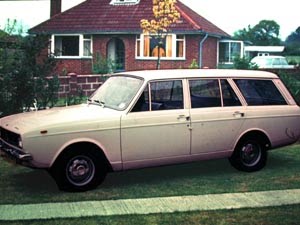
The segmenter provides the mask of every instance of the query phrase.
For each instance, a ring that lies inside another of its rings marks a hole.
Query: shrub
[[[191,64],[190,64],[188,68],[191,69],[198,69],[199,67],[197,62],[196,59],[193,59]]]
[[[14,43],[14,45],[5,45],[0,47],[0,65],[2,65],[0,68],[0,106],[6,106],[0,109],[2,116],[9,115],[9,114],[21,112],[32,107],[34,102],[38,102],[39,108],[44,108],[50,104],[50,106],[54,105],[57,100],[57,94],[59,87],[58,77],[52,72],[55,67],[55,62],[52,57],[45,57],[43,61],[37,61],[39,55],[42,49],[46,49],[49,39],[45,36],[34,37],[30,36],[24,37],[19,36]]]
[[[296,78],[293,74],[286,73],[284,72],[280,72],[279,76],[283,82],[289,90],[295,99],[298,104],[299,106],[300,104],[300,80]]]
[[[109,59],[107,59],[98,53],[96,53],[95,62],[93,63],[93,67],[92,69],[94,74],[108,74],[114,72],[118,67],[118,66],[113,60]]]
[[[234,60],[234,68],[237,69],[258,69],[258,66],[255,64],[250,62],[250,59],[246,57],[235,57]]]

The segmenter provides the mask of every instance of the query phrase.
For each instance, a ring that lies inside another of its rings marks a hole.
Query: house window
[[[91,57],[92,55],[92,39],[91,35],[52,35],[51,47],[51,51],[54,52],[55,56],[58,57]]]
[[[231,64],[234,62],[234,58],[237,57],[243,57],[243,43],[240,41],[233,41],[229,40],[231,41],[223,41],[219,42],[219,63],[223,63],[224,64],[228,63]]]
[[[92,42],[91,35],[84,35],[83,38],[83,56],[92,56]]]
[[[154,36],[143,34],[137,36],[136,43],[136,57],[140,59],[157,59],[157,58],[159,54],[162,59],[184,59],[185,57],[185,37],[184,35],[180,35],[170,34],[161,40],[158,39]]]
[[[184,35],[177,35],[176,38],[176,57],[179,58],[184,56],[183,52],[184,48]]]

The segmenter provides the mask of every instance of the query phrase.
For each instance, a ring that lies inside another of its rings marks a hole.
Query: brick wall
[[[203,45],[202,68],[209,68],[213,69],[216,68],[217,64],[218,50],[218,39],[216,38],[210,37],[206,39]]]
[[[91,74],[92,72],[92,59],[57,59],[56,70],[57,73],[61,75],[70,74],[70,73],[83,74]]]
[[[84,96],[90,96],[103,82],[103,76],[99,75],[78,75],[74,73],[72,73],[65,76],[60,76],[59,78],[60,82],[60,86],[59,93],[58,92],[59,97],[63,97],[75,95],[78,95],[81,91]]]
[[[59,92],[59,97],[65,97],[68,95],[75,95],[81,90],[85,96],[88,96],[96,90],[102,82],[103,78],[99,75],[92,75],[92,67],[93,63],[92,59],[57,59],[57,63],[56,72],[60,75],[59,77],[61,85]],[[135,35],[120,35],[116,36],[106,35],[93,35],[93,49],[94,55],[98,55],[105,58],[107,57],[107,45],[112,38],[118,38],[123,41],[125,48],[125,70],[128,71],[151,69],[156,69],[156,60],[145,60],[135,59],[136,37]],[[199,54],[200,42],[204,36],[198,35],[186,35],[186,60],[161,60],[161,69],[169,69],[188,68],[195,59],[198,64],[199,62]],[[202,67],[211,68],[216,68],[217,60],[217,51],[218,39],[216,38],[210,37],[205,40],[203,47]]]
[[[125,48],[125,70],[128,71],[151,69],[156,69],[156,60],[135,59],[136,41],[136,35],[118,35],[114,36],[108,35],[93,35],[93,50],[94,54],[106,58],[107,56],[107,46],[109,41],[113,38],[117,38],[123,41]],[[198,35],[186,35],[186,60],[161,60],[161,69],[169,69],[188,68],[191,64],[194,59],[199,63],[199,54],[200,42],[204,36]],[[60,74],[76,73],[77,74],[92,74],[92,59],[57,59],[57,72]],[[202,67],[216,68],[217,62],[217,51],[218,39],[216,38],[210,37],[205,40],[203,47],[202,63]]]
[[[186,35],[186,60],[161,60],[161,69],[169,69],[188,68],[191,64],[194,59],[198,62],[199,60],[199,54],[200,42],[203,36],[199,35]],[[121,38],[125,44],[126,56],[126,63],[125,67],[127,71],[138,70],[152,69],[156,69],[156,60],[153,60],[135,59],[135,36],[127,36]],[[218,39],[216,38],[210,37],[204,42],[203,49],[203,61],[202,63],[203,67],[216,68],[217,62],[217,51]]]

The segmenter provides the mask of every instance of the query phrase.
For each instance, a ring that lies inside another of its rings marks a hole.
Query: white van
[[[259,170],[265,166],[267,159],[267,151],[282,146],[292,144],[300,138],[300,109],[289,92],[279,78],[273,73],[259,71],[223,70],[157,70],[120,73],[112,76],[90,97],[86,104],[18,114],[0,119],[0,151],[5,158],[14,159],[17,163],[27,166],[47,169],[54,178],[60,189],[71,191],[83,191],[97,187],[103,180],[107,172],[123,170],[220,158],[229,158],[230,163],[239,170],[250,172]]]

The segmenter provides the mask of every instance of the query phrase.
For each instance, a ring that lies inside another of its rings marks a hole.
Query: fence
[[[87,96],[91,95],[104,81],[106,79],[107,75],[78,75],[74,73],[71,73],[66,76],[59,76],[60,86],[58,94],[59,97],[66,97],[71,95],[75,96],[81,93],[82,95]]]

